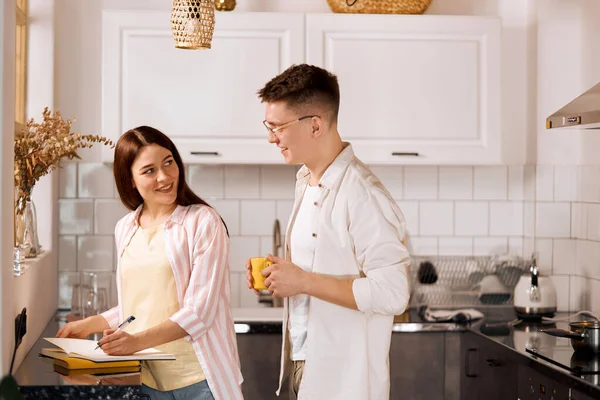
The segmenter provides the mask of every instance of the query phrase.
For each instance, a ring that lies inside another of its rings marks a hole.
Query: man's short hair
[[[315,106],[325,109],[331,113],[333,119],[337,120],[339,109],[340,97],[338,79],[335,75],[324,69],[316,66],[305,64],[293,65],[269,81],[263,88],[258,91],[258,95],[262,102],[272,103],[281,101],[293,108],[308,108]]]

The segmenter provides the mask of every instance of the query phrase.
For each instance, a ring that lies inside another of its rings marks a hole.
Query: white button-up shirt
[[[404,312],[409,302],[408,269],[411,260],[405,245],[405,220],[397,204],[376,176],[354,155],[351,145],[345,143],[345,148],[328,168],[319,182],[322,192],[318,204],[320,208],[313,267],[313,272],[343,279],[354,279],[353,292],[359,311],[350,309],[312,297],[309,309],[306,360],[298,400],[388,400],[390,391],[389,350],[394,316]],[[297,173],[295,206],[286,232],[286,259],[291,259],[289,238],[302,197],[310,178],[309,170],[304,166]],[[283,379],[290,374],[291,367],[288,326],[289,302],[285,298],[284,305],[282,358],[279,393]]]

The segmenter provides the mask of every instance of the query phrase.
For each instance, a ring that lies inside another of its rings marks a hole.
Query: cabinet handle
[[[466,353],[465,364],[465,375],[470,378],[474,378],[477,377],[477,374],[472,374],[468,371],[470,371],[469,365],[471,364],[469,362],[470,358],[470,354],[471,352],[475,352],[478,350],[474,348],[470,348],[472,349],[468,349]]]
[[[203,155],[218,156],[220,155],[219,152],[213,151],[193,151],[189,153],[192,155]]]
[[[411,156],[418,157],[421,155],[417,152],[391,152],[392,156]]]
[[[503,363],[501,361],[493,359],[486,359],[485,361],[487,362],[489,366],[494,367],[499,367],[503,365]]]

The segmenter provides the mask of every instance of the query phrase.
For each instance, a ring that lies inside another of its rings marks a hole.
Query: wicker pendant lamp
[[[176,48],[187,49],[210,49],[214,30],[215,19],[214,0],[173,0],[171,16],[171,28]]]

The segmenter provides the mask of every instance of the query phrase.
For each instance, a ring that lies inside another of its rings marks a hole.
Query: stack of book
[[[70,376],[90,374],[92,375],[123,374],[140,372],[140,361],[145,360],[173,360],[176,358],[171,354],[165,353],[153,348],[144,350],[134,354],[125,356],[113,356],[105,354],[102,349],[94,349],[98,345],[94,340],[63,338],[43,338],[58,347],[52,348],[42,348],[40,356],[52,359],[54,370],[59,373]]]

